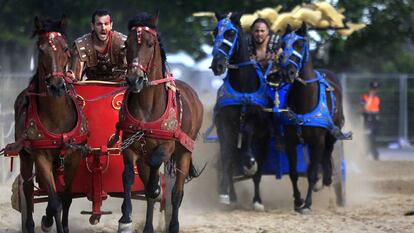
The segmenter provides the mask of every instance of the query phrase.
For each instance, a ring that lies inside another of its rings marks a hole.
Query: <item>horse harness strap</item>
[[[305,82],[310,83],[319,82],[319,100],[316,107],[311,112],[303,114],[297,114],[290,111],[286,114],[281,114],[282,122],[287,125],[309,126],[320,127],[325,128],[329,130],[335,127],[332,118],[334,114],[335,110],[334,102],[335,102],[334,94],[330,91],[331,104],[332,106],[331,111],[329,111],[328,106],[326,91],[332,89],[330,85],[323,76],[320,72],[315,70],[316,78],[311,80],[308,80]],[[286,95],[290,92],[285,90],[291,88],[288,86],[284,86],[284,90],[280,90],[279,93],[282,98],[281,108],[287,108],[287,102]]]
[[[88,137],[87,122],[80,105],[74,95],[70,95],[75,104],[77,112],[77,122],[75,128],[66,133],[55,133],[51,132],[42,124],[37,111],[37,106],[36,95],[31,94],[32,86],[30,86],[26,91],[26,96],[28,97],[29,103],[26,114],[25,126],[25,130],[21,137],[14,143],[8,144],[5,149],[5,154],[10,156],[19,154],[17,153],[24,148],[31,149],[60,149],[60,157],[62,160],[70,144],[76,145],[85,143]]]
[[[180,142],[188,151],[192,152],[194,147],[194,140],[187,135],[181,128],[182,116],[182,107],[179,90],[177,90],[171,74],[168,74],[167,78],[153,83],[155,85],[162,83],[166,83],[168,99],[166,110],[159,119],[149,122],[144,122],[144,121],[135,119],[128,110],[127,105],[128,96],[130,92],[126,91],[123,104],[121,111],[121,115],[120,120],[117,125],[117,129],[130,133],[136,133],[140,131],[144,133],[143,139],[148,138],[170,140],[175,140]]]

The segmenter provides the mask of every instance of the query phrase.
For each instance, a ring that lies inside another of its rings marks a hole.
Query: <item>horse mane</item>
[[[148,27],[152,29],[157,29],[155,24],[154,24],[152,19],[152,15],[146,12],[139,12],[133,19],[129,20],[128,25],[128,29],[130,32],[133,27],[141,26],[145,26]],[[166,60],[167,62],[166,54],[163,43],[162,42],[161,37],[159,32],[157,32],[157,38],[160,48],[161,57],[162,63],[162,71],[164,76],[165,76],[166,70]]]
[[[36,72],[31,78],[29,82],[29,86],[33,84],[38,78],[38,74],[39,76],[38,71],[36,71]]]
[[[32,35],[32,37],[39,35],[43,33],[50,32],[58,32],[62,34],[62,35],[66,35],[65,27],[62,27],[61,21],[59,20],[53,20],[47,19],[42,21],[43,26],[42,29],[38,30],[39,29],[35,29]]]

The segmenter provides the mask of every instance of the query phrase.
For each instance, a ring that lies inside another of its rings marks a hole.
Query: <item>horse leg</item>
[[[336,140],[331,134],[327,134],[325,140],[325,147],[322,159],[323,177],[323,185],[326,186],[330,186],[332,183],[332,174],[333,170],[332,161],[332,154]]]
[[[153,223],[153,213],[155,201],[155,199],[147,197],[146,200],[147,202],[146,219],[143,233],[150,233],[154,232]],[[150,166],[144,161],[145,160],[140,158],[138,161],[138,165],[137,163],[140,178],[144,184],[145,187],[148,183],[150,174]]]
[[[64,233],[68,233],[69,231],[68,217],[69,211],[72,201],[72,186],[73,180],[79,167],[81,156],[79,152],[74,152],[69,155],[65,157],[65,169],[64,167],[65,172],[64,176],[65,182],[65,187],[64,192],[62,196],[62,222]]]
[[[33,165],[33,161],[28,153],[23,150],[20,153],[20,174],[22,178],[23,182],[23,193],[20,193],[21,205],[20,205],[22,221],[22,233],[35,233],[34,227],[35,225],[33,219],[33,181],[32,177]]]
[[[244,128],[243,137],[243,141],[241,150],[244,155],[243,158],[243,171],[246,176],[252,176],[256,173],[257,169],[257,163],[255,157],[253,153],[252,143],[253,139],[252,140],[254,129],[255,131],[254,125],[251,123],[247,123]]]
[[[231,159],[232,155],[230,150],[229,149],[229,143],[225,143],[228,141],[221,137],[220,138],[220,160],[218,161],[219,165],[218,173],[219,183],[219,195],[220,203],[226,204],[230,204],[229,193],[229,184],[232,183],[232,173],[231,175],[231,179],[229,179],[229,175],[228,173],[230,172],[229,167],[231,163]]]
[[[122,216],[118,222],[118,233],[133,233],[131,215],[132,211],[131,194],[131,188],[134,182],[134,167],[135,153],[131,149],[127,149],[123,151],[124,169],[122,179],[124,191],[124,197],[123,202],[121,208],[122,212]]]
[[[288,156],[289,166],[289,176],[292,184],[294,201],[294,209],[295,211],[299,211],[303,206],[304,201],[301,197],[301,194],[298,187],[298,173],[296,168],[297,166],[297,160],[296,147],[297,143],[295,139],[294,141],[292,138],[296,139],[296,134],[294,133],[295,131],[293,130],[293,134],[290,130],[286,130],[286,141],[285,139],[286,145],[286,151]]]
[[[179,209],[181,205],[184,193],[183,189],[184,187],[185,180],[188,175],[191,161],[191,153],[187,151],[177,155],[176,164],[177,169],[176,176],[176,181],[173,188],[171,196],[172,210],[172,214],[171,221],[169,224],[169,233],[179,233],[179,220],[178,222]]]
[[[53,165],[54,155],[49,156],[45,153],[35,154],[35,162],[37,173],[37,175],[40,179],[46,190],[48,194],[48,199],[49,197],[48,204],[46,210],[46,215],[42,217],[41,225],[44,232],[50,231],[53,224],[53,218],[56,224],[56,229],[58,233],[63,233],[63,228],[61,218],[62,208],[62,204],[59,196],[56,191],[56,189],[53,172]]]
[[[236,153],[232,153],[228,155],[231,156],[231,161],[228,165],[226,171],[227,169],[227,174],[226,172],[228,182],[229,184],[229,203],[230,205],[234,205],[237,204],[237,196],[235,190],[235,186],[233,178],[235,173],[234,171],[239,168],[236,167],[239,163],[235,158]]]
[[[264,211],[264,206],[263,206],[261,197],[260,192],[260,185],[264,163],[267,156],[267,136],[266,138],[262,138],[262,140],[258,141],[257,146],[257,159],[258,167],[257,171],[254,175],[253,177],[254,187],[254,192],[253,205],[254,209],[260,211]]]
[[[303,208],[301,208],[300,213],[305,214],[310,214],[311,211],[312,199],[313,190],[318,178],[318,167],[321,161],[323,153],[324,153],[324,140],[325,142],[324,137],[313,137],[316,138],[316,143],[312,144],[309,145],[310,155],[310,163],[308,167],[308,184],[307,195],[305,200],[305,204]]]
[[[160,167],[162,163],[167,157],[166,155],[168,154],[172,154],[172,150],[171,153],[167,151],[168,146],[158,146],[155,150],[150,156],[149,159],[150,171],[148,183],[147,183],[145,188],[146,192],[146,196],[149,198],[156,199],[160,194],[161,190],[159,184],[159,167]]]

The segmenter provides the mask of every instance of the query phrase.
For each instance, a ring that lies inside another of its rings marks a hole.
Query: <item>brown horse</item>
[[[122,206],[122,216],[119,222],[118,232],[133,232],[131,216],[132,207],[131,202],[131,186],[134,180],[134,164],[138,165],[139,175],[145,186],[145,192],[147,199],[147,214],[144,232],[153,232],[153,211],[155,199],[160,193],[159,178],[159,168],[163,162],[172,161],[175,165],[175,176],[176,180],[171,194],[172,216],[169,225],[169,232],[179,232],[178,214],[183,196],[183,187],[186,179],[194,177],[198,175],[192,164],[192,147],[202,123],[203,107],[195,91],[188,85],[180,81],[175,81],[167,71],[165,66],[166,56],[156,30],[157,13],[154,17],[147,13],[139,13],[135,18],[129,21],[128,27],[130,32],[126,41],[128,69],[127,76],[128,88],[120,114],[119,129],[123,130],[123,143],[133,143],[123,152],[125,168],[123,175],[124,199]]]
[[[72,200],[71,193],[72,182],[80,161],[81,155],[80,151],[69,148],[69,144],[77,144],[85,142],[87,134],[86,124],[68,88],[67,81],[64,71],[70,55],[64,36],[64,17],[59,21],[41,20],[36,16],[35,21],[35,33],[38,37],[37,45],[38,53],[38,64],[37,71],[30,83],[29,87],[22,91],[17,98],[15,104],[15,134],[16,142],[13,146],[20,157],[20,178],[22,182],[21,200],[20,204],[22,216],[22,232],[34,233],[33,208],[33,163],[36,169],[35,174],[41,188],[48,192],[48,204],[46,210],[46,214],[42,219],[42,229],[47,232],[52,228],[54,218],[56,224],[57,232],[68,232],[68,212]],[[58,195],[55,182],[56,173],[64,171],[65,188],[62,197]],[[62,205],[63,207],[63,222],[62,219]]]

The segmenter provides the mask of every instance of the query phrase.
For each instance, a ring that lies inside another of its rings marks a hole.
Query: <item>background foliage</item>
[[[33,28],[33,20],[36,15],[45,18],[59,18],[63,13],[69,17],[68,28],[68,40],[72,41],[90,30],[90,15],[96,9],[107,9],[111,11],[114,19],[114,29],[126,33],[127,21],[139,11],[153,12],[158,7],[161,11],[161,16],[159,20],[159,28],[168,52],[175,52],[183,49],[197,59],[205,56],[199,46],[204,43],[211,44],[211,37],[207,31],[215,26],[214,20],[207,18],[192,18],[191,13],[199,11],[239,11],[252,14],[255,10],[267,7],[283,6],[283,11],[290,11],[295,5],[312,1],[287,0],[282,2],[277,0],[239,0],[236,5],[233,0],[182,0],[136,1],[128,0],[118,1],[102,0],[98,1],[84,0],[0,0],[0,65],[6,70],[14,72],[27,70],[30,56],[33,52],[34,39],[30,38]],[[346,9],[345,16],[352,21],[369,23],[368,27],[346,38],[342,38],[331,32],[319,32],[322,39],[318,44],[318,50],[315,57],[317,66],[325,66],[337,71],[374,72],[414,72],[414,48],[413,44],[414,38],[414,0],[339,0],[336,4],[338,8],[342,7]]]

